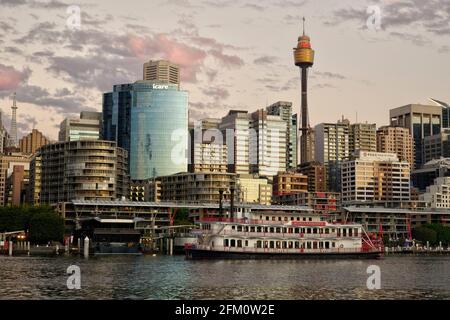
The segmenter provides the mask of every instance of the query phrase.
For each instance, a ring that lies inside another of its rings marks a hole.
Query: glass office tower
[[[164,176],[187,171],[188,129],[188,93],[178,89],[178,85],[168,84],[163,84],[157,81],[139,81],[135,83],[114,86],[114,92],[104,94],[103,109],[103,131],[104,139],[117,141],[118,145],[129,151],[129,158],[130,176],[132,180],[143,180],[159,176]]]

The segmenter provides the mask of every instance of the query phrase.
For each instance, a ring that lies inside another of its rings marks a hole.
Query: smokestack
[[[235,190],[234,186],[231,186],[230,189],[231,196],[230,203],[230,213],[229,215],[230,219],[234,218],[234,196]]]

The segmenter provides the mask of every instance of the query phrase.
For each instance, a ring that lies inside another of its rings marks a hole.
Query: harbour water
[[[243,261],[195,261],[187,260],[182,256],[113,256],[91,257],[87,259],[71,256],[49,257],[14,257],[0,256],[0,299],[290,299],[450,299],[450,256],[389,256],[379,260],[303,260],[285,261],[281,260]],[[371,265],[378,265],[381,271],[381,289],[373,290],[367,289],[366,282],[369,275],[366,268]],[[79,265],[81,272],[81,289],[69,290],[66,283],[69,276],[66,272],[70,265]]]

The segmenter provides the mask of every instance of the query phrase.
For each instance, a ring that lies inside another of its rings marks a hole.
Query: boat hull
[[[246,260],[251,259],[255,260],[270,259],[284,259],[288,260],[297,259],[377,259],[381,257],[382,253],[381,251],[362,252],[338,252],[294,253],[268,253],[264,252],[258,253],[242,252],[219,251],[196,249],[185,249],[186,259],[239,259]]]

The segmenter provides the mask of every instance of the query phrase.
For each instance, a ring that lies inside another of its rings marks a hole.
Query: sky
[[[0,0],[0,102],[3,124],[9,130],[13,92],[17,92],[19,138],[36,127],[51,139],[57,139],[60,122],[67,117],[75,117],[83,110],[102,110],[102,93],[111,91],[114,84],[129,83],[142,79],[142,64],[148,60],[167,59],[181,65],[182,89],[189,91],[189,112],[191,120],[224,116],[232,109],[253,111],[278,101],[292,101],[296,112],[300,109],[300,74],[293,61],[293,50],[302,31],[301,20],[306,17],[306,30],[315,51],[315,63],[309,73],[309,94],[308,98],[311,126],[323,122],[334,122],[343,116],[352,121],[375,123],[379,126],[389,124],[389,109],[412,103],[431,104],[430,97],[450,103],[450,0],[242,0],[167,0],[134,0],[122,1],[100,0]]]

